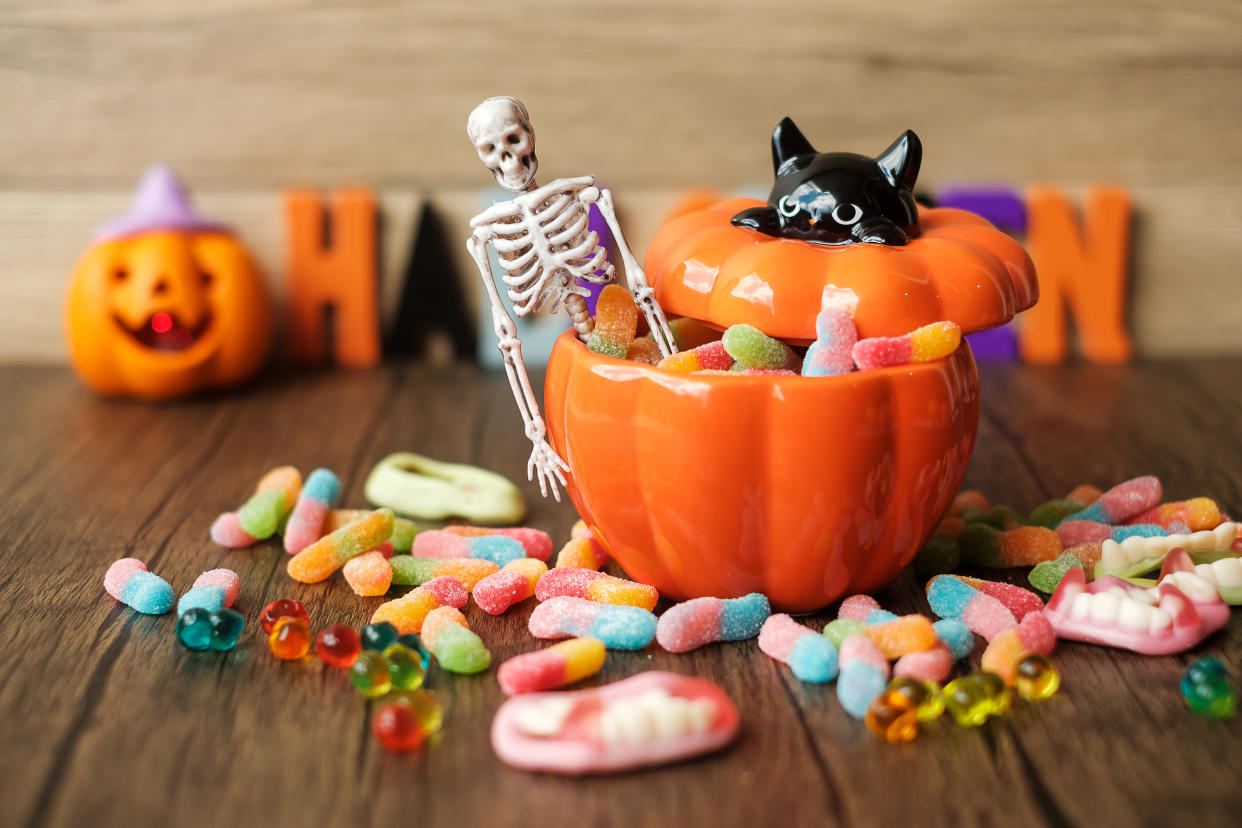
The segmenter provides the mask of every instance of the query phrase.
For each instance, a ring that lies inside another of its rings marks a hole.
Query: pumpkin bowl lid
[[[644,267],[664,311],[723,328],[742,323],[753,325],[769,335],[795,343],[812,343],[824,288],[830,285],[855,291],[859,299],[855,318],[860,338],[903,335],[923,325],[946,320],[956,322],[965,334],[1001,325],[1037,302],[1038,288],[1033,264],[1022,246],[983,218],[965,210],[919,207],[917,234],[901,246],[865,243],[830,245],[772,236],[730,222],[739,212],[766,204],[760,200],[735,198],[675,218],[661,227],[649,248]]]

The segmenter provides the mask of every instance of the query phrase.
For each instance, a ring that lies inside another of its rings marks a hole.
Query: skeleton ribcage
[[[507,294],[514,303],[515,312],[521,317],[538,310],[554,298],[553,312],[569,294],[588,295],[588,289],[575,283],[578,278],[595,284],[613,280],[614,270],[595,232],[589,229],[589,206],[579,199],[579,194],[594,183],[591,178],[559,180],[492,207],[473,222],[488,227],[504,273],[501,278],[509,288]]]

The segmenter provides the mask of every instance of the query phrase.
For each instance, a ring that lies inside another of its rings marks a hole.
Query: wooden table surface
[[[718,756],[618,777],[579,780],[517,772],[497,762],[488,743],[489,722],[502,697],[491,671],[475,678],[436,674],[431,684],[448,707],[442,739],[419,755],[389,756],[369,736],[365,706],[343,675],[312,658],[284,664],[269,656],[255,616],[278,596],[302,599],[316,628],[339,621],[362,626],[381,599],[357,598],[340,577],[313,587],[289,581],[277,543],[230,552],[211,545],[206,532],[215,515],[242,502],[261,473],[278,464],[331,467],[341,475],[347,505],[363,506],[362,483],[373,462],[398,449],[479,464],[520,479],[527,452],[505,379],[470,369],[397,366],[372,371],[280,377],[235,396],[158,406],[95,399],[60,368],[0,368],[0,544],[7,562],[0,576],[0,825],[668,825],[1027,825],[1237,825],[1242,816],[1242,723],[1200,720],[1186,711],[1177,686],[1183,668],[1195,655],[1219,655],[1236,679],[1242,672],[1242,621],[1238,617],[1189,656],[1155,658],[1067,643],[1055,655],[1065,683],[1058,696],[969,731],[944,721],[904,747],[881,744],[841,710],[832,686],[803,685],[749,642],[714,646],[687,655],[610,653],[596,684],[659,667],[721,682],[740,708],[744,730],[735,746]],[[1024,510],[1086,481],[1104,486],[1144,472],[1160,475],[1169,498],[1211,495],[1236,515],[1242,510],[1242,360],[1122,366],[982,367],[984,414],[967,484]],[[102,591],[101,578],[110,561],[139,556],[182,593],[199,572],[222,565],[239,571],[247,630],[228,654],[186,652],[175,642],[173,614],[148,618],[119,605]],[[498,661],[533,647],[524,625],[529,605],[494,619],[471,605],[467,615]],[[532,493],[529,521],[563,543],[575,514]],[[925,609],[918,584],[906,575],[877,598],[895,612]]]

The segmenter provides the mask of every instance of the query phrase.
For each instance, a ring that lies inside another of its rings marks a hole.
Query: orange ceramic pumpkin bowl
[[[566,488],[584,520],[626,572],[672,599],[764,593],[782,611],[814,611],[850,593],[875,591],[892,581],[911,560],[957,492],[973,450],[979,416],[979,377],[967,342],[942,360],[830,377],[688,375],[591,353],[570,330],[556,342],[547,370],[545,399],[551,443],[572,468]],[[957,210],[926,210],[920,217],[921,235],[901,248],[869,244],[834,247],[774,238],[728,224],[733,213],[759,202],[735,199],[674,220],[660,231],[650,249],[645,268],[665,309],[720,327],[744,322],[793,342],[812,340],[822,289],[829,284],[854,289],[860,299],[856,318],[860,336],[900,335],[929,322],[951,319],[968,331],[1003,323],[1037,298],[1033,267],[1020,246],[982,219]]]
[[[237,383],[253,375],[266,357],[272,331],[269,299],[259,271],[237,237],[222,231],[153,231],[94,243],[81,258],[70,281],[65,308],[65,324],[74,369],[85,384],[98,393],[156,400],[181,396],[200,390]]]

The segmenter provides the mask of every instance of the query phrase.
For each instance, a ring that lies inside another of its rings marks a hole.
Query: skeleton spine
[[[577,294],[569,294],[565,299],[565,306],[575,329],[580,336],[585,336],[594,330],[594,321],[588,312],[584,298]]]

